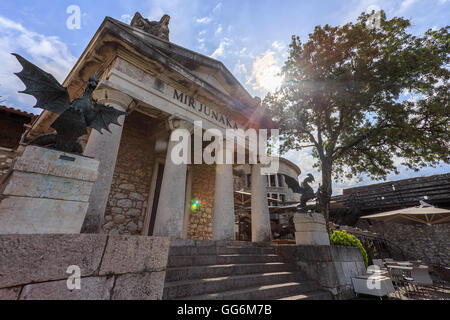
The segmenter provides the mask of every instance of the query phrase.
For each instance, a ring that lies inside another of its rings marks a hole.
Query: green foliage
[[[285,80],[278,92],[266,96],[264,103],[279,127],[282,140],[281,152],[313,146],[312,154],[317,160],[316,165],[322,172],[321,204],[327,205],[332,192],[331,185],[333,176],[337,179],[351,178],[363,173],[374,179],[381,179],[391,172],[397,173],[397,161],[411,169],[417,170],[422,166],[436,165],[441,161],[449,163],[450,119],[449,115],[450,45],[449,27],[428,31],[422,36],[415,36],[407,32],[410,25],[408,20],[396,17],[389,20],[382,11],[380,28],[368,28],[366,24],[370,15],[362,14],[356,23],[348,23],[342,26],[317,26],[306,43],[302,43],[299,37],[293,35],[288,57],[282,71]]]
[[[331,245],[338,245],[343,246],[358,247],[361,251],[365,263],[366,269],[368,266],[368,256],[366,251],[359,239],[343,230],[344,231],[334,231],[333,233],[330,237],[330,241]]]

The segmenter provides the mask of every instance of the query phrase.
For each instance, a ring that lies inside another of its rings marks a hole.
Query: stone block
[[[80,279],[81,285],[81,289],[77,290],[78,289],[69,290],[67,286],[67,280],[56,281],[39,283],[26,285],[23,289],[19,300],[110,300],[110,293],[114,283],[114,277],[89,277]]]
[[[20,297],[19,296],[21,289],[21,288],[20,286],[18,287],[8,288],[0,289],[0,301],[9,300],[16,300]]]
[[[73,201],[88,202],[91,191],[92,190],[93,182],[72,179],[26,172],[14,171],[8,181],[8,184],[2,194],[6,196],[15,196],[39,198],[44,198]]]
[[[117,276],[112,296],[112,300],[161,300],[163,293],[165,277],[165,270],[160,272],[156,272],[136,274],[126,274]]]
[[[169,247],[170,240],[168,238],[156,237],[130,236],[110,236],[106,248],[100,269],[100,275],[113,274],[136,273],[143,272],[160,271],[165,270],[167,264]]]
[[[316,213],[310,214],[297,214],[294,216],[294,220],[296,232],[296,244],[301,245],[330,245],[328,233],[326,229],[325,221],[323,215]]]
[[[70,275],[66,273],[68,267],[72,265],[80,266],[81,276],[89,276],[95,274],[99,267],[101,259],[106,243],[107,235],[96,235],[80,234],[78,235],[0,235],[0,288],[9,287],[35,282],[66,279]]]
[[[346,285],[350,282],[351,284],[351,278],[349,281],[348,276],[344,271],[343,263],[341,262],[333,262],[333,265],[336,271],[337,281],[337,285],[341,286],[345,286]]]
[[[19,157],[14,165],[13,170],[18,171],[34,173],[81,180],[85,181],[96,182],[98,175],[98,171],[99,161],[88,157],[63,152],[51,149],[30,145],[25,148],[25,149],[21,157]]]
[[[71,234],[79,233],[87,212],[89,198],[93,185],[97,178],[99,161],[95,159],[31,145],[26,147],[22,155],[14,164],[12,173],[4,183],[0,205],[0,234],[58,234],[62,233]]]
[[[75,234],[80,232],[88,207],[89,202],[83,202],[59,200],[40,198],[34,198],[10,196],[0,201],[0,234]]]
[[[328,233],[325,231],[326,232],[308,231],[297,231],[296,233],[295,231],[296,244],[301,245],[330,245]]]
[[[321,263],[317,263],[317,279],[322,286],[329,288],[336,287],[338,284],[337,275],[335,267],[333,263],[327,262],[319,262]]]

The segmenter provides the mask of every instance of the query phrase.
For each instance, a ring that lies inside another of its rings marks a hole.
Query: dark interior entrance
[[[148,236],[152,236],[153,234],[156,216],[158,205],[161,188],[163,178],[164,168],[164,164],[160,163],[158,166],[157,178],[156,183],[153,201],[151,214],[150,221]]]

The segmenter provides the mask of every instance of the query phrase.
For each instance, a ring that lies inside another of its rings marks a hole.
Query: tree
[[[423,36],[417,37],[406,32],[411,22],[402,18],[387,19],[385,13],[381,11],[379,28],[366,28],[369,14],[361,14],[356,23],[348,23],[343,26],[317,26],[304,45],[297,36],[293,36],[289,51],[289,56],[282,70],[285,81],[277,92],[267,95],[264,102],[274,120],[279,126],[283,141],[281,147],[282,152],[291,149],[297,150],[313,145],[313,157],[318,160],[316,164],[322,175],[321,186],[318,199],[323,213],[328,222],[329,203],[332,192],[332,178],[350,178],[364,172],[374,179],[381,179],[391,172],[398,172],[394,162],[395,157],[402,159],[402,164],[415,170],[427,165],[435,165],[442,161],[449,162],[449,42],[448,27],[433,31],[429,29]],[[409,92],[411,99],[404,99]]]

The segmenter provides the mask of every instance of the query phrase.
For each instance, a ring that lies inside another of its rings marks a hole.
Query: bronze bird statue
[[[97,74],[89,78],[84,93],[82,97],[71,101],[67,88],[63,87],[51,74],[44,71],[21,56],[13,53],[23,68],[21,72],[15,73],[25,85],[27,89],[19,92],[28,94],[36,98],[37,101],[34,107],[50,111],[60,116],[52,123],[51,127],[56,130],[57,134],[45,134],[35,139],[32,144],[49,147],[62,151],[81,154],[83,151],[81,146],[78,141],[78,138],[88,133],[87,128],[91,127],[101,133],[103,128],[110,133],[109,126],[112,123],[119,126],[118,117],[127,113],[99,103],[93,99],[92,95],[98,84]]]

